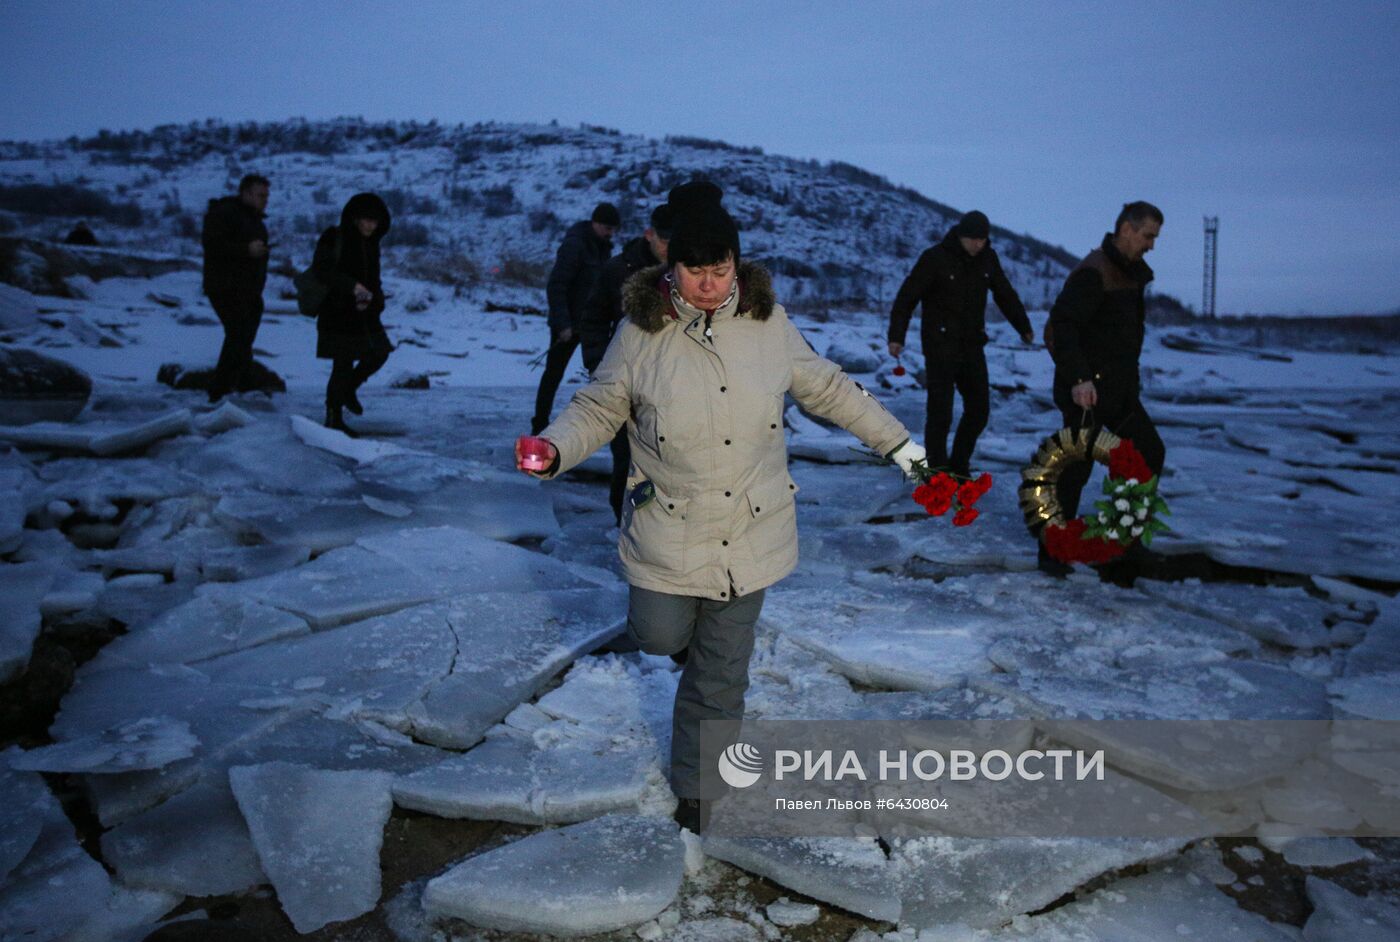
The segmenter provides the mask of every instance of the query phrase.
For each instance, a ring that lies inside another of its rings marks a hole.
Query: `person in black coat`
[[[1026,344],[1035,339],[1023,304],[1002,270],[998,256],[989,244],[990,224],[985,214],[972,210],[937,245],[925,251],[899,289],[891,309],[887,346],[892,356],[900,356],[915,305],[922,304],[921,338],[926,364],[927,403],[925,440],[930,468],[946,468],[956,474],[968,476],[976,441],[988,422],[990,407],[989,381],[984,349],[987,340],[985,314],[988,292]],[[947,447],[955,389],[962,396],[963,408],[950,459]]]
[[[270,192],[270,183],[264,176],[249,174],[240,181],[238,194],[209,201],[202,228],[202,242],[204,254],[203,289],[224,330],[224,339],[209,392],[210,401],[215,402],[235,389],[244,390],[252,388],[251,371],[254,344],[264,307],[262,296],[266,281],[268,262],[268,233],[264,220]]]
[[[1045,337],[1055,363],[1053,394],[1067,427],[1107,428],[1122,438],[1130,439],[1154,473],[1161,474],[1166,448],[1141,402],[1139,362],[1145,333],[1145,290],[1155,275],[1142,257],[1153,249],[1163,224],[1163,213],[1149,202],[1126,203],[1115,224],[1115,230],[1070,273],[1051,310]],[[1066,469],[1060,478],[1057,496],[1067,519],[1076,517],[1082,490],[1093,468],[1086,463]],[[1041,548],[1041,568],[1057,573],[1063,570]]]
[[[667,261],[672,225],[672,212],[669,204],[662,204],[652,212],[649,226],[642,235],[627,242],[621,253],[603,264],[596,283],[584,307],[579,326],[583,365],[591,374],[601,362],[616,329],[624,314],[622,306],[622,288],[627,279],[636,272]],[[613,460],[609,500],[619,527],[631,457],[626,427],[615,436],[610,446]]]
[[[314,276],[330,289],[318,315],[316,356],[333,362],[326,392],[326,426],[353,435],[343,419],[344,408],[359,416],[364,410],[356,395],[359,387],[386,363],[392,347],[380,319],[385,303],[380,274],[380,243],[390,227],[391,217],[385,202],[374,193],[357,193],[344,206],[339,225],[328,228],[318,240],[312,265]]]
[[[544,370],[537,393],[531,433],[536,434],[549,424],[555,396],[574,351],[579,345],[579,334],[582,312],[603,264],[611,255],[612,237],[620,223],[620,214],[615,206],[605,202],[597,204],[589,221],[581,221],[570,227],[559,249],[547,283],[550,339]]]
[[[86,221],[79,221],[63,240],[65,245],[86,246],[96,246],[100,243]]]

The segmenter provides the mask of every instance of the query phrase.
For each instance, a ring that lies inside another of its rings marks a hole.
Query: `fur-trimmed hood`
[[[667,265],[655,265],[636,272],[625,282],[622,292],[622,308],[630,320],[645,332],[654,333],[661,329],[673,312],[668,289],[662,280],[667,270]],[[739,299],[738,316],[746,316],[758,321],[765,321],[770,317],[776,301],[769,273],[759,265],[749,262],[741,262],[738,267]]]

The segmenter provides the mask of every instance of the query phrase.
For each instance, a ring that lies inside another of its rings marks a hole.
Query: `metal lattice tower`
[[[1216,309],[1217,240],[1219,221],[1217,216],[1205,216],[1204,221],[1204,265],[1202,314],[1207,317],[1216,317]]]

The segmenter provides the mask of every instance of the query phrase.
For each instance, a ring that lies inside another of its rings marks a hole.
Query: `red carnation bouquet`
[[[974,522],[980,514],[974,505],[992,488],[992,476],[984,472],[975,479],[961,478],[946,471],[934,471],[922,462],[915,462],[911,470],[920,483],[913,492],[913,498],[929,515],[942,517],[953,509],[953,525],[964,528]]]

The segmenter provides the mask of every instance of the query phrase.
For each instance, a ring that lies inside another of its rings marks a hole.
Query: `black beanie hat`
[[[990,235],[990,226],[988,217],[982,212],[974,210],[965,214],[957,225],[956,232],[961,237],[976,239],[987,239]]]
[[[670,240],[674,227],[674,216],[671,206],[663,203],[657,206],[650,215],[650,226],[660,238]]]
[[[733,219],[721,204],[723,192],[717,185],[707,181],[695,181],[674,187],[667,198],[673,216],[673,230],[669,246],[668,256],[671,261],[686,264],[714,264],[723,260],[724,250],[732,253],[734,262],[738,263],[741,254],[739,231]]]
[[[607,202],[601,202],[594,209],[590,221],[613,227],[619,227],[621,223],[619,211],[615,205]]]

